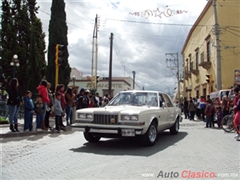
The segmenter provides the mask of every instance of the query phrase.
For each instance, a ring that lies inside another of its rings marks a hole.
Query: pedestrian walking
[[[61,122],[62,116],[64,112],[62,108],[61,103],[62,94],[57,92],[55,95],[54,102],[54,106],[55,122],[55,127],[58,133],[60,133],[61,127]]]
[[[36,114],[36,131],[42,131],[43,128],[42,127],[44,114],[46,110],[45,107],[44,103],[42,99],[42,97],[43,96],[39,95],[38,94],[37,99],[34,104],[34,110]]]
[[[7,104],[9,108],[9,119],[10,127],[9,127],[12,132],[19,132],[18,127],[18,114],[20,105],[22,105],[22,98],[19,92],[18,91],[17,87],[19,86],[18,80],[17,78],[13,78],[10,82],[8,89],[7,87],[7,92],[9,97],[7,101]]]
[[[32,122],[33,124],[33,116],[34,106],[31,96],[32,98],[32,94],[31,91],[28,90],[26,93],[26,95],[24,97],[24,131],[32,131],[33,127]]]

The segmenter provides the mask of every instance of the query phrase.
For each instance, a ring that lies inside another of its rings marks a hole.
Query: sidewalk
[[[54,132],[49,130],[48,131],[44,131],[44,130],[39,132],[35,131],[36,125],[36,119],[34,115],[33,124],[33,131],[31,132],[24,132],[23,130],[24,122],[23,118],[19,119],[18,122],[18,128],[20,132],[11,132],[9,128],[9,124],[0,124],[0,138],[17,137],[27,136],[43,134],[50,134]],[[181,123],[180,121],[180,130],[181,132],[181,127],[192,126],[197,126],[204,127],[205,125],[206,124],[202,121],[198,120],[191,121],[188,119],[184,119],[184,117]],[[55,120],[54,117],[50,117],[49,122],[49,123],[52,128],[55,124]],[[66,127],[66,131],[72,131],[72,128],[70,127]],[[63,119],[63,123],[65,124],[65,119]]]
[[[30,131],[25,132],[23,131],[24,127],[24,118],[18,119],[18,128],[20,132],[11,132],[11,130],[9,128],[9,124],[0,124],[0,138],[17,137],[28,136],[42,134],[50,134],[54,132],[50,130],[46,131],[45,130],[41,131],[36,131],[36,119],[34,115],[33,120],[33,131],[29,132]],[[53,127],[54,127],[55,123],[55,119],[52,117],[50,117],[49,122],[50,126]],[[71,131],[72,128],[70,127],[66,127],[66,131]],[[65,123],[65,119],[63,119],[64,124]]]

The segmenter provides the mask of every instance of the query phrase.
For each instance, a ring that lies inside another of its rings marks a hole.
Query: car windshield
[[[128,105],[135,106],[150,106],[157,107],[158,105],[157,93],[147,92],[122,92],[118,94],[109,102],[108,106]]]

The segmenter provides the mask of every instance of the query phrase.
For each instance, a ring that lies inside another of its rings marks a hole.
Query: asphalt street
[[[19,179],[23,180],[32,179],[61,179],[65,180],[78,179],[80,180],[85,179],[112,179],[196,179],[221,179],[223,180],[240,179],[240,142],[234,139],[234,133],[225,133],[220,129],[204,128],[204,123],[200,121],[191,121],[184,119],[180,127],[180,132],[176,135],[172,135],[167,131],[159,134],[159,138],[155,146],[149,147],[143,147],[134,139],[103,139],[98,143],[90,144],[84,138],[82,132],[71,130],[61,133],[46,133],[30,134],[22,136],[12,136],[1,138],[1,179],[8,180]]]

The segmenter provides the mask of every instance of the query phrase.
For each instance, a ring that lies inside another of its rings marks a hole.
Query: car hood
[[[151,109],[158,109],[158,107],[154,107],[142,106],[141,107],[137,106],[105,106],[107,107],[93,108],[88,108],[77,110],[77,112],[87,113],[91,113],[94,112],[95,114],[98,113],[118,113],[122,112],[120,113],[133,114],[138,114],[143,111]]]

